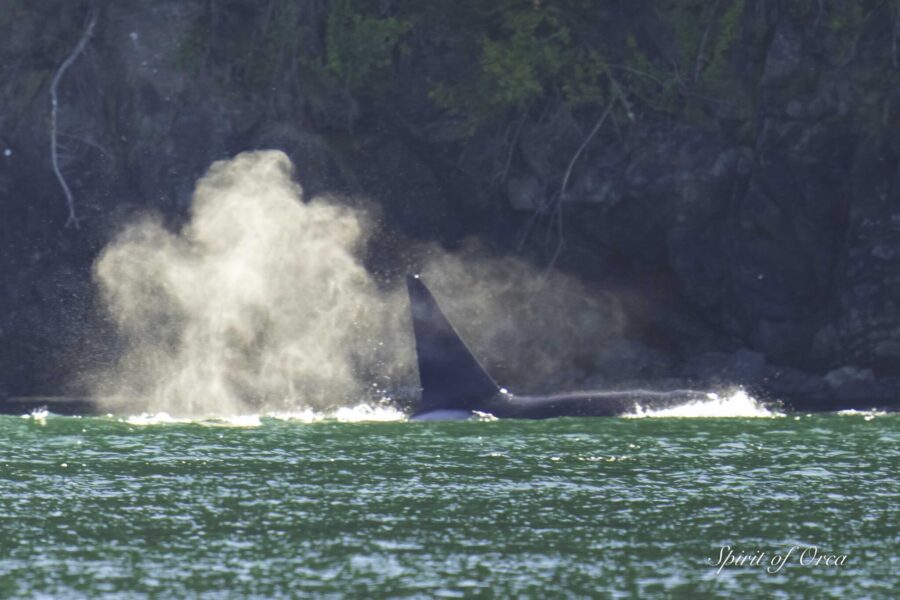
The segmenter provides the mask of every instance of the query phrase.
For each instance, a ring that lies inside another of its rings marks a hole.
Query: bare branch
[[[716,0],[715,4],[713,5],[709,20],[702,36],[695,62],[692,81],[696,83],[699,79],[704,66],[704,56],[706,47],[711,29],[716,19],[719,5],[721,0]]]
[[[511,164],[515,149],[517,146],[521,131],[526,115],[523,113],[514,130],[512,139],[509,143],[507,155],[502,172],[498,175],[499,179],[499,185],[502,185],[506,182]]]
[[[59,167],[58,134],[58,85],[64,73],[74,62],[83,51],[93,34],[97,19],[97,13],[92,11],[85,29],[77,45],[59,67],[54,76],[50,87],[51,103],[51,160],[54,172],[65,194],[69,213],[65,226],[74,226],[77,230],[79,223],[76,214],[73,195]]]
[[[581,154],[582,154],[593,138],[599,131],[605,121],[610,115],[613,106],[611,102],[607,107],[590,132],[576,151],[570,160],[562,182],[559,195],[561,200],[564,198],[569,180],[574,166]]]
[[[610,102],[592,129],[571,158],[563,178],[556,203],[554,216],[556,225],[557,235],[557,246],[545,272],[546,276],[552,271],[560,255],[565,241],[564,234],[563,207],[565,199],[568,183],[575,164],[610,115],[614,104]]]
[[[624,109],[629,120],[633,122],[635,119],[634,112],[630,102],[618,81],[613,75],[610,69],[606,69],[605,73],[610,83],[613,93]],[[607,110],[608,113],[611,109],[611,103]]]

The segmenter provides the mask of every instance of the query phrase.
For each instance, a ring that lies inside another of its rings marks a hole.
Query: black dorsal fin
[[[499,393],[499,388],[474,356],[440,308],[433,296],[418,276],[408,276],[407,281],[418,362],[420,382],[422,388],[420,405],[417,414],[437,410],[476,410],[487,400]]]

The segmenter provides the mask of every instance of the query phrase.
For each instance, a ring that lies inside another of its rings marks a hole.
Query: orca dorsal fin
[[[440,308],[429,290],[418,276],[407,276],[407,285],[410,302],[421,388],[421,399],[417,414],[437,410],[477,410],[482,402],[498,394],[500,389],[471,352]]]

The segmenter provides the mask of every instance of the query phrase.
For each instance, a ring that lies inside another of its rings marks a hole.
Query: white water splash
[[[867,421],[872,421],[875,417],[886,416],[888,412],[875,409],[863,410],[851,409],[839,410],[836,414],[840,416],[862,416]]]
[[[46,420],[50,413],[47,408],[38,408],[33,410],[28,414],[21,415],[22,418],[27,419],[31,419],[38,423],[42,425],[46,425]]]
[[[341,407],[330,410],[315,410],[307,408],[295,411],[254,414],[241,414],[229,416],[217,416],[186,418],[174,417],[165,412],[140,414],[117,419],[121,422],[138,426],[149,426],[188,423],[216,427],[250,428],[263,426],[265,419],[305,423],[314,423],[328,421],[347,423],[370,422],[393,422],[407,420],[406,414],[396,408],[389,406],[375,406],[368,404],[359,404],[355,406]]]
[[[488,422],[492,421],[496,421],[499,419],[492,414],[487,412],[477,411],[473,411],[472,420],[483,421]],[[507,393],[507,390],[505,388],[501,388],[501,393]]]
[[[234,427],[258,427],[262,425],[259,415],[252,414],[228,416],[218,416],[203,418],[188,418],[174,417],[165,412],[145,413],[117,419],[130,425],[145,426],[194,423],[209,426]]]
[[[359,404],[351,407],[340,407],[334,410],[318,411],[307,409],[299,411],[272,413],[265,415],[268,417],[286,421],[294,421],[306,423],[311,423],[325,421],[335,421],[345,423],[368,422],[386,422],[403,421],[407,419],[407,415],[395,407],[386,405],[382,406],[366,404]]]
[[[627,418],[665,417],[672,418],[725,418],[730,417],[753,418],[780,417],[785,415],[766,406],[742,389],[721,394],[710,392],[706,399],[690,401],[680,405],[657,409],[643,409],[639,405],[633,414],[623,415]]]
[[[175,418],[165,412],[159,412],[154,414],[148,413],[143,413],[136,415],[126,417],[119,420],[128,424],[142,426],[163,424],[186,423],[192,422],[190,419],[180,418]]]

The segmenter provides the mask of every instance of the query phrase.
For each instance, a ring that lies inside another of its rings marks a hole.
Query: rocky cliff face
[[[738,0],[726,2],[505,2],[485,10],[477,2],[443,3],[260,0],[79,2],[10,0],[0,7],[0,300],[0,393],[54,393],[66,388],[70,372],[117,351],[92,303],[90,264],[118,227],[143,210],[157,211],[173,225],[183,220],[194,183],[211,162],[251,148],[280,148],[298,165],[298,178],[310,193],[333,191],[367,195],[382,206],[385,225],[377,267],[400,269],[398,236],[454,243],[471,234],[489,239],[498,252],[520,254],[544,268],[549,264],[628,299],[629,338],[614,348],[600,344],[591,361],[604,384],[651,378],[745,383],[776,395],[892,398],[900,371],[900,150],[896,133],[900,124],[900,8],[894,2]],[[80,38],[91,15],[97,18],[96,32],[59,83],[58,135],[61,171],[72,189],[80,227],[66,227],[65,197],[50,165],[50,91],[54,75]],[[86,348],[84,340],[108,340]]]

